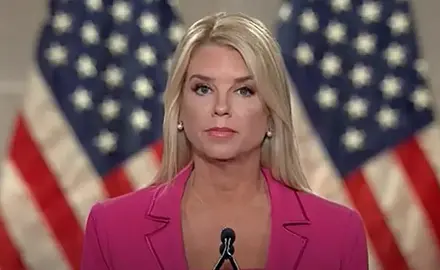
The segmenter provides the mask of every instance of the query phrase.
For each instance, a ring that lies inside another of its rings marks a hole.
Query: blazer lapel
[[[266,179],[271,202],[271,235],[268,258],[266,269],[271,270],[285,269],[286,270],[293,270],[297,269],[303,253],[306,247],[308,240],[306,236],[301,234],[300,227],[309,225],[310,222],[302,205],[297,192],[289,188],[277,180],[274,179],[268,169],[263,169],[263,173]]]
[[[185,184],[192,170],[192,166],[188,164],[175,178],[171,183],[158,187],[150,206],[146,214],[146,218],[149,221],[146,227],[145,239],[149,248],[156,259],[158,265],[157,269],[164,270],[187,269],[187,263],[183,243],[183,239],[181,227],[181,220],[180,203],[184,192]]]
[[[164,270],[187,269],[187,264],[183,242],[183,238],[181,226],[181,212],[180,205],[186,182],[192,170],[192,164],[190,164],[180,172],[171,183],[164,185],[158,187],[146,215],[147,223],[145,227],[145,240],[149,249],[156,259],[158,270]],[[266,270],[276,270],[280,269],[293,270],[297,269],[308,240],[306,236],[300,233],[299,227],[306,226],[310,224],[297,192],[290,189],[277,180],[273,178],[268,168],[262,170],[266,180],[271,203],[271,235],[268,258]]]

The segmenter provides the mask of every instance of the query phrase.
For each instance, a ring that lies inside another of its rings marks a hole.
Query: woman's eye
[[[251,96],[255,93],[249,88],[247,87],[243,87],[236,90],[236,91],[239,95],[246,96]]]
[[[210,93],[211,89],[208,86],[204,85],[196,85],[193,89],[194,92],[198,95],[205,95],[209,93]]]

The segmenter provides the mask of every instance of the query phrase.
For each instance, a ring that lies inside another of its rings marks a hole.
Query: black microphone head
[[[220,255],[221,253],[222,255],[225,249],[225,244],[223,243],[222,242],[219,248]],[[232,255],[234,254],[235,250],[234,246],[232,244],[229,249],[229,253]]]
[[[221,233],[221,242],[223,243],[225,239],[230,239],[230,244],[232,245],[234,243],[235,239],[235,233],[233,229],[229,228],[224,228]]]

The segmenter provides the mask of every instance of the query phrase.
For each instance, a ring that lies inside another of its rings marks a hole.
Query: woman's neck
[[[193,189],[201,196],[203,196],[204,200],[215,201],[219,203],[235,203],[243,201],[247,201],[255,196],[264,192],[264,178],[261,173],[259,156],[254,156],[232,161],[210,161],[198,156],[194,156],[194,170],[191,177],[191,184]]]

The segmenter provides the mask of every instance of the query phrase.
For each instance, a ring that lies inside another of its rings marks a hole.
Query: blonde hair
[[[166,89],[163,97],[165,110],[163,126],[163,155],[159,170],[153,184],[158,184],[167,182],[174,178],[178,172],[191,162],[191,153],[190,146],[183,132],[178,132],[177,125],[179,119],[181,92],[185,79],[186,72],[191,55],[198,46],[208,43],[232,47],[241,54],[247,66],[254,77],[259,90],[259,95],[268,108],[273,136],[270,140],[264,140],[262,147],[261,165],[270,169],[273,177],[281,181],[286,185],[297,190],[309,191],[309,186],[301,168],[294,130],[291,102],[292,98],[290,86],[281,53],[277,43],[272,37],[268,29],[258,20],[241,13],[229,14],[222,12],[204,17],[189,27],[176,49],[169,73]]]

